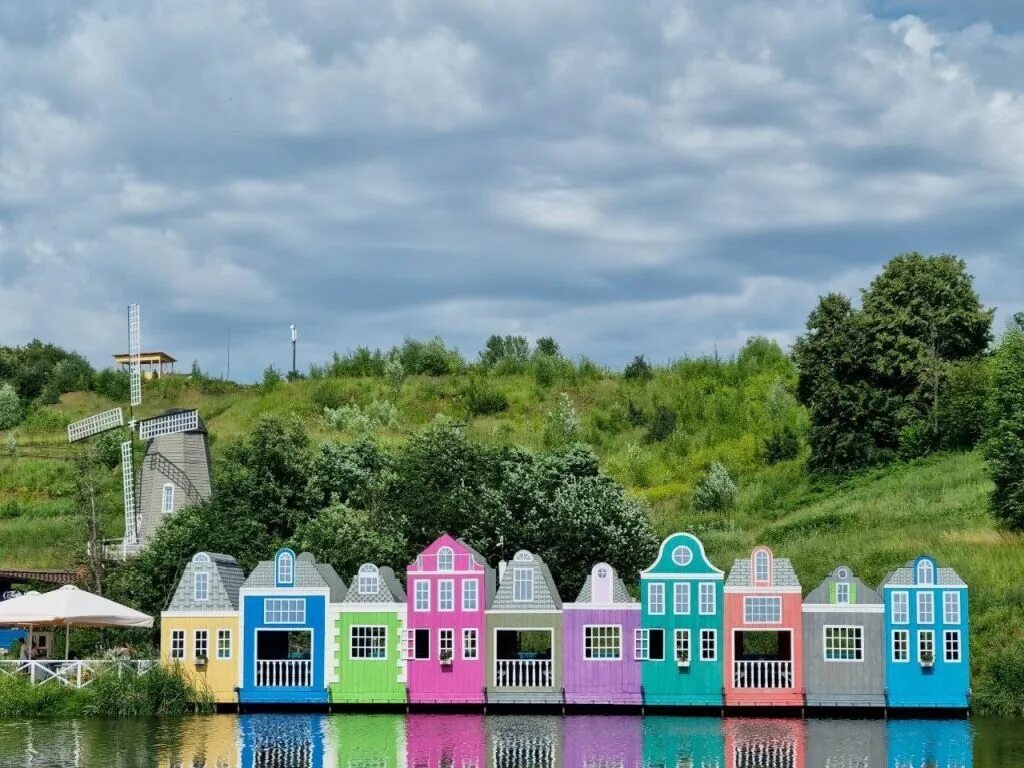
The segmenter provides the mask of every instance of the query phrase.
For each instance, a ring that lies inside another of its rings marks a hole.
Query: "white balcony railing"
[[[551,659],[496,659],[495,679],[496,687],[523,688],[544,688],[553,686],[553,665]]]
[[[256,660],[256,687],[312,687],[312,660]]]
[[[25,679],[35,686],[45,684],[83,689],[98,677],[110,674],[123,675],[127,673],[144,674],[156,665],[156,661],[148,660],[70,660],[66,661],[50,660],[0,660],[0,678],[9,677]]]
[[[784,689],[793,687],[793,661],[758,660],[760,661],[735,661],[733,667],[733,687],[737,689]]]

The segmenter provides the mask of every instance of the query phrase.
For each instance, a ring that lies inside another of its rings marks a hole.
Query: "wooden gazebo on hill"
[[[174,365],[177,360],[164,352],[142,352],[139,357],[143,377],[148,378],[155,378],[174,373]],[[125,371],[129,371],[131,358],[129,353],[113,355],[114,361]]]

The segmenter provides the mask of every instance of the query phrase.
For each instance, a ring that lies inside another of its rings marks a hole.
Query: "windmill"
[[[106,432],[119,429],[126,429],[126,439],[121,444],[121,460],[125,525],[124,552],[139,545],[139,524],[135,492],[134,463],[134,440],[137,429],[140,440],[149,440],[162,436],[198,430],[200,422],[197,410],[180,410],[146,420],[136,421],[135,410],[142,402],[140,311],[139,303],[128,305],[129,347],[129,419],[125,421],[123,407],[118,407],[94,415],[68,425],[68,443],[76,443]]]

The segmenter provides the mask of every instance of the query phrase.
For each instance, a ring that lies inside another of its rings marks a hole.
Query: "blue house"
[[[273,561],[260,562],[240,589],[240,625],[242,629],[242,652],[238,698],[240,703],[308,704],[328,702],[328,670],[332,668],[333,634],[328,623],[328,605],[345,599],[346,587],[331,565],[318,564],[310,553],[297,555],[291,549],[279,549]]]
[[[938,566],[932,557],[922,556],[886,576],[881,585],[885,606],[886,684],[887,707],[897,707],[964,709],[968,707],[970,688],[970,668],[967,585],[952,568]]]

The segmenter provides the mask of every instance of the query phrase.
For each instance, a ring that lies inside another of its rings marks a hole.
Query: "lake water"
[[[128,768],[159,766],[167,768],[318,768],[322,766],[352,768],[685,768],[1003,768],[1024,765],[1024,729],[1021,722],[989,720],[813,720],[727,719],[647,716],[353,715],[262,714],[127,720],[0,720],[0,767],[40,767]]]

